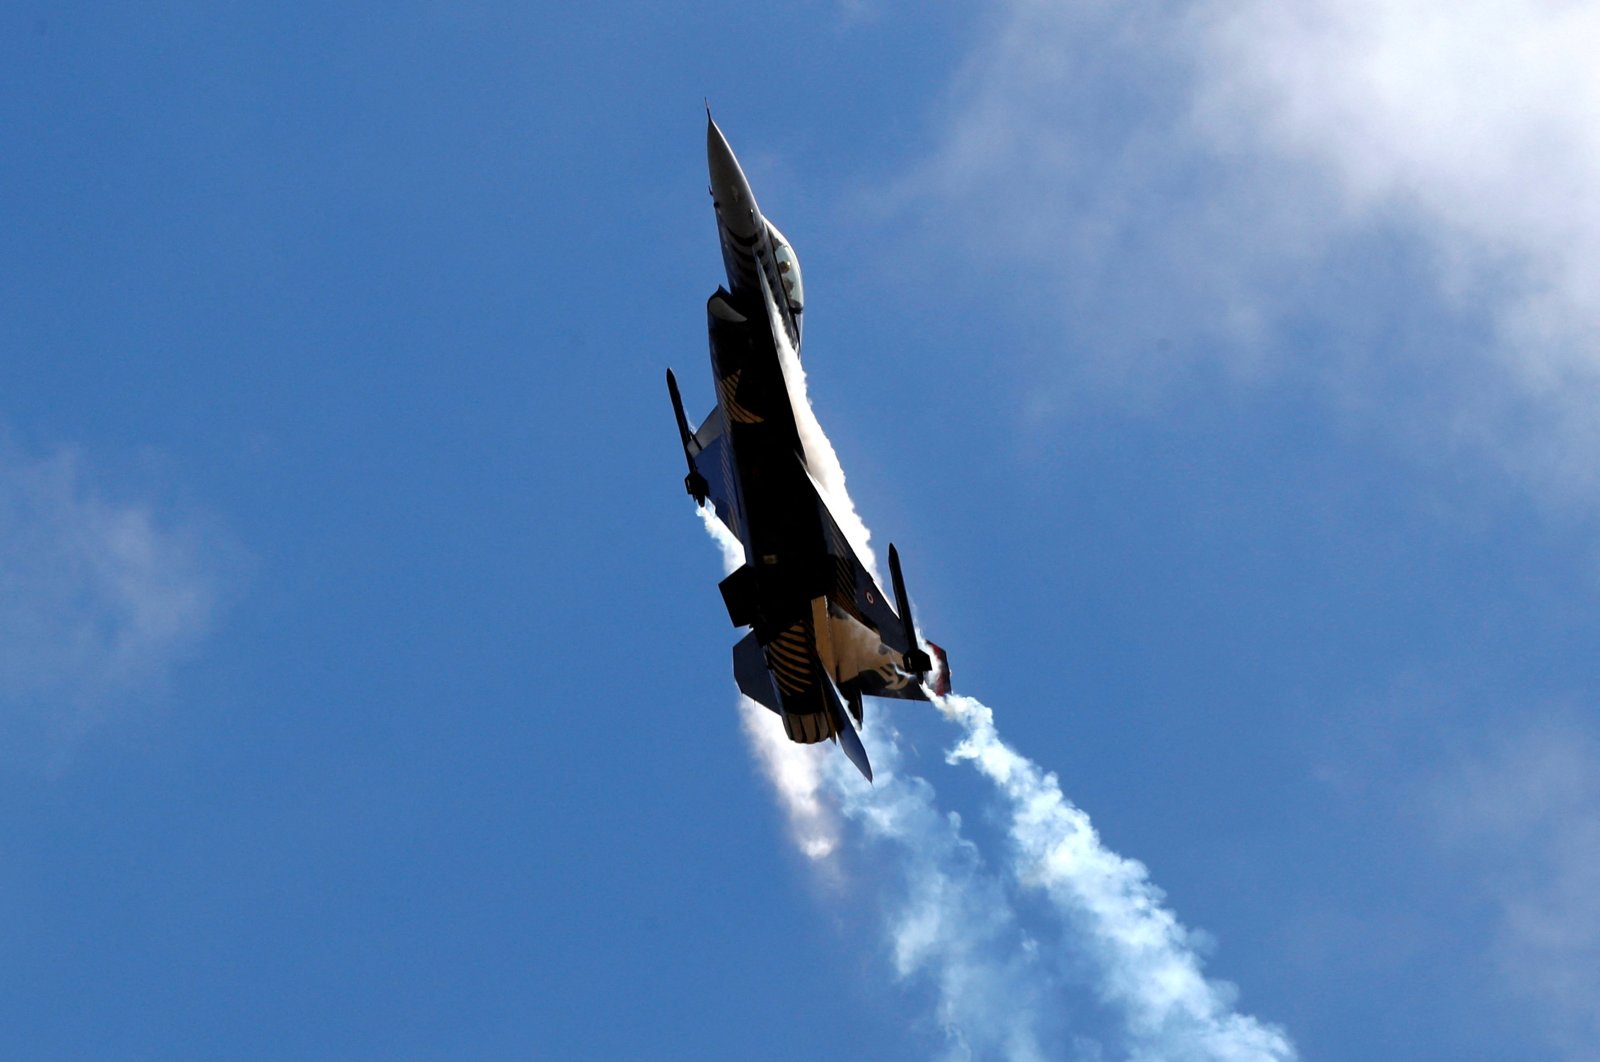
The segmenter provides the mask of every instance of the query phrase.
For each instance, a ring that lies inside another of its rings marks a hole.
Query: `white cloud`
[[[1203,86],[1240,138],[1252,137],[1275,152],[1308,160],[1330,179],[1354,213],[1403,210],[1439,244],[1448,262],[1475,274],[1493,268],[1500,295],[1516,306],[1507,322],[1530,334],[1517,337],[1524,353],[1541,352],[1538,340],[1583,341],[1591,358],[1600,308],[1600,210],[1592,189],[1600,170],[1600,80],[1593,75],[1593,56],[1600,47],[1600,10],[1591,5],[1547,0],[1304,0],[1296,4],[1250,1],[1202,8],[1209,24]]]
[[[1089,371],[1130,380],[1172,382],[1201,365],[1246,378],[1293,369],[1344,390],[1379,387],[1383,377],[1351,370],[1409,364],[1422,374],[1442,428],[1472,442],[1514,452],[1504,458],[1524,471],[1590,479],[1600,436],[1588,411],[1600,394],[1600,151],[1599,7],[1555,0],[1206,0],[1130,6],[1101,0],[1012,0],[998,9],[950,90],[951,113],[932,153],[900,189],[899,202],[924,213],[935,239],[956,239],[964,268],[975,258],[1022,292],[1020,310],[1052,306],[1041,325]],[[1320,338],[1314,362],[1293,337],[1310,323]],[[1538,409],[1533,433],[1511,423]]]
[[[1539,1031],[1569,1059],[1589,1058],[1600,1039],[1600,743],[1591,732],[1570,722],[1545,720],[1513,733],[1497,733],[1493,750],[1463,759],[1438,775],[1426,790],[1432,820],[1442,841],[1473,871],[1477,887],[1496,911],[1489,952],[1508,994],[1532,1004],[1540,1016]]]
[[[0,726],[10,733],[31,731],[53,742],[73,738],[114,713],[125,699],[159,686],[172,668],[210,628],[220,602],[223,548],[214,532],[151,501],[116,498],[97,487],[76,454],[67,450],[43,459],[26,457],[0,441]]]
[[[1338,198],[1342,223],[1353,228],[1387,222],[1419,236],[1430,250],[1437,295],[1456,307],[1480,307],[1492,323],[1487,347],[1522,397],[1551,418],[1530,446],[1516,445],[1509,461],[1536,477],[1594,482],[1593,459],[1600,444],[1591,411],[1600,393],[1600,200],[1592,193],[1600,174],[1600,79],[1594,76],[1593,56],[1600,51],[1600,7],[1563,0],[1406,0],[1304,0],[1296,4],[1250,2],[1206,5],[1202,85],[1214,133],[1266,155],[1304,165]],[[1459,412],[1482,417],[1482,407]],[[1511,440],[1490,438],[1502,450]]]

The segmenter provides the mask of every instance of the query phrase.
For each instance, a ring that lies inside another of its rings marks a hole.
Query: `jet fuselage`
[[[718,518],[739,538],[746,561],[720,584],[732,623],[753,629],[734,649],[734,670],[741,692],[781,715],[790,739],[809,743],[833,737],[870,780],[870,764],[843,706],[860,723],[862,694],[927,699],[919,681],[932,667],[911,631],[896,553],[889,550],[901,614],[892,610],[831,515],[823,491],[813,478],[790,375],[798,372],[804,298],[798,259],[782,234],[763,217],[743,172],[719,129],[707,120],[708,169],[727,281],[707,302],[708,332],[718,406],[697,431],[690,432],[675,379],[669,370],[668,382],[690,471],[685,485],[698,502],[712,501]]]

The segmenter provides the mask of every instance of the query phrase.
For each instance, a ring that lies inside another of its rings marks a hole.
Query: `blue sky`
[[[866,0],[763,5],[171,5],[149,14],[22,1],[0,13],[0,1033],[6,1057],[516,1058],[1229,1057],[1182,1021],[1142,1028],[1151,982],[1074,889],[1103,852],[1109,881],[1187,926],[1164,955],[1203,964],[1208,1014],[1262,1023],[1306,1058],[1582,1058],[1600,1036],[1600,653],[1595,339],[1600,338],[1594,11],[1527,0],[1265,3],[898,5]],[[661,370],[674,366],[694,412],[710,405],[702,302],[721,278],[704,168],[704,97],[806,268],[808,390],[876,546],[899,544],[925,630],[950,651],[957,690],[988,705],[1003,743],[1060,784],[1047,832],[1088,813],[1100,843],[1051,878],[987,761],[948,757],[973,731],[925,706],[869,708],[888,777],[866,791],[823,758],[777,786],[732,687],[718,553],[687,500]]]

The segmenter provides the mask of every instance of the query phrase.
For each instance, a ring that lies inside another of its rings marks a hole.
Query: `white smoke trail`
[[[742,565],[746,559],[743,545],[730,529],[721,523],[717,517],[713,506],[707,504],[698,507],[697,512],[708,533],[716,543],[720,551],[725,575],[730,574]]]
[[[996,731],[992,710],[972,698],[953,696],[936,700],[937,707],[966,731],[963,739],[949,755],[950,762],[971,762],[1007,799],[1013,848],[1010,870],[1018,882],[1042,890],[1075,936],[1088,946],[1101,975],[1096,980],[1101,999],[1122,1015],[1129,1044],[1141,1052],[1169,1059],[1288,1059],[1296,1054],[1283,1031],[1233,1010],[1237,990],[1230,984],[1206,980],[1191,935],[1163,905],[1164,895],[1148,878],[1145,867],[1104,847],[1087,814],[1065,798],[1056,778],[1005,744]]]
[[[874,764],[876,783],[869,787],[842,756],[831,756],[822,763],[827,796],[861,832],[856,848],[887,855],[887,864],[874,885],[883,893],[886,930],[897,975],[906,982],[929,981],[936,995],[935,1019],[950,1044],[950,1059],[996,1058],[1030,1061],[1058,1056],[1043,1046],[1053,1039],[1051,997],[1057,978],[1037,944],[1022,928],[1003,878],[990,870],[979,848],[962,834],[960,815],[940,811],[933,787],[926,780],[902,771],[903,755],[898,736],[881,721],[863,732]]]
[[[823,783],[821,759],[830,750],[817,746],[797,745],[788,739],[777,716],[760,704],[740,696],[741,723],[764,772],[780,797],[795,845],[809,859],[822,862],[835,853],[841,843],[838,817],[831,804],[825,802],[821,794]]]
[[[1053,1056],[1042,1045],[1063,1031],[1051,1028],[1050,998],[1061,993],[1060,976],[1020,926],[1009,888],[1042,891],[1061,920],[1067,946],[1087,954],[1094,993],[1120,1026],[1117,1037],[1132,1056],[1166,1059],[1279,1060],[1296,1057],[1284,1032],[1233,1010],[1234,987],[1205,979],[1191,935],[1166,908],[1142,865],[1105,848],[1085,813],[1064,798],[1056,779],[1000,741],[990,709],[971,698],[952,696],[934,702],[943,714],[963,728],[963,738],[947,758],[953,763],[971,763],[1005,798],[1012,849],[998,873],[988,869],[978,847],[961,833],[959,815],[940,813],[933,788],[925,779],[901,771],[904,756],[898,735],[879,722],[862,732],[877,774],[871,787],[832,748],[790,743],[774,713],[741,697],[742,724],[764,773],[778,795],[798,850],[836,881],[844,875],[834,861],[848,841],[888,854],[898,892],[889,899],[886,927],[897,973],[906,980],[927,976],[938,996],[937,1018],[957,1058],[998,1057],[1026,1060]],[[708,511],[701,513],[730,570],[743,561],[739,543]],[[1095,1057],[1099,1047],[1080,1040],[1076,1055]],[[841,818],[859,829],[859,837],[846,836]]]
[[[1003,796],[1011,847],[990,870],[979,847],[962,833],[960,815],[940,812],[932,784],[903,770],[901,738],[880,721],[864,732],[878,781],[869,787],[840,755],[822,760],[819,787],[806,793],[823,817],[837,810],[860,834],[836,832],[832,854],[850,854],[853,846],[885,852],[899,882],[890,882],[885,926],[897,971],[904,978],[927,977],[938,994],[938,1018],[960,1057],[1059,1058],[1068,1032],[1056,1019],[1076,982],[1086,982],[1101,1011],[1080,1016],[1106,1043],[1078,1034],[1072,1056],[1097,1059],[1106,1052],[1132,1058],[1187,1060],[1290,1060],[1297,1055],[1285,1032],[1234,1010],[1234,986],[1205,978],[1194,939],[1167,908],[1143,866],[1104,847],[1085,812],[1065,799],[1057,780],[1000,740],[989,708],[968,697],[947,697],[936,702],[940,711],[963,728],[963,738],[947,758],[952,763],[971,763]],[[1054,957],[1020,925],[1014,893],[1042,892],[1056,917],[1064,956]],[[784,742],[780,724],[759,708],[773,741]],[[766,752],[778,760],[802,751],[795,745],[777,745]],[[792,793],[779,788],[793,822],[797,816]]]

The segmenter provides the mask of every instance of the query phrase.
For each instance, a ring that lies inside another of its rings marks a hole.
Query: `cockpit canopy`
[[[803,311],[804,301],[803,286],[799,261],[791,245],[778,229],[769,223],[769,229],[773,246],[774,259],[790,310],[797,318]]]

